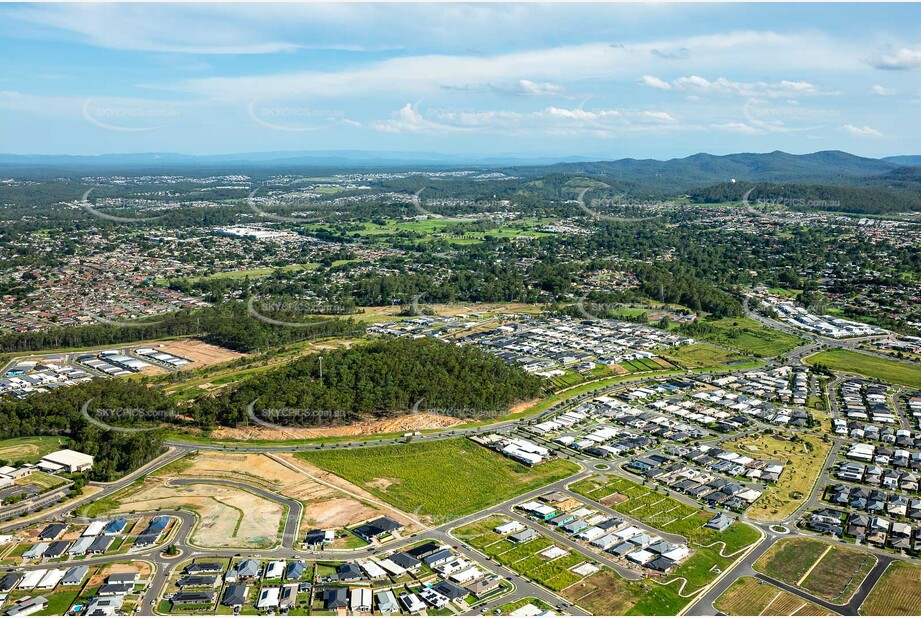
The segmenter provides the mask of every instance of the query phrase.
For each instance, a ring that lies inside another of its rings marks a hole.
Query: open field
[[[811,365],[821,364],[832,370],[847,373],[854,373],[892,383],[899,384],[915,388],[921,388],[921,366],[895,360],[881,358],[848,350],[835,349],[823,351],[805,358],[804,362]]]
[[[34,463],[47,454],[65,447],[68,439],[56,436],[35,436],[9,439],[0,441],[0,460],[11,462],[23,461]]]
[[[194,283],[211,280],[228,279],[243,279],[248,277],[252,279],[269,276],[276,271],[291,272],[315,270],[321,265],[317,263],[307,263],[305,264],[292,264],[280,267],[266,267],[257,269],[230,271],[219,272],[208,275],[187,278],[184,280]],[[155,282],[159,285],[164,285],[170,280],[162,279]]]
[[[781,439],[776,435],[755,435],[727,444],[725,447],[752,457],[776,460],[787,466],[776,484],[769,485],[767,490],[745,513],[753,520],[770,522],[783,520],[799,508],[810,492],[823,467],[831,445],[816,437],[798,433],[797,442]]]
[[[784,353],[802,344],[804,340],[800,338],[765,326],[753,319],[742,317],[714,320],[704,320],[701,325],[711,328],[712,332],[696,334],[695,338],[702,339],[738,350],[745,353],[763,357],[774,357]]]
[[[160,509],[180,509],[196,513],[199,519],[191,534],[192,543],[205,547],[220,548],[229,547],[252,548],[267,548],[275,545],[285,509],[281,504],[234,487],[216,484],[199,484],[177,487],[170,487],[158,482],[146,482],[138,488],[128,491],[117,498],[118,504],[112,512],[122,514],[140,511],[152,511]]]
[[[837,604],[845,603],[849,600],[877,562],[876,558],[870,553],[843,547],[834,546],[819,562],[802,582],[801,587],[819,597]]]
[[[754,568],[760,572],[791,585],[797,586],[823,599],[838,604],[846,603],[854,593],[876,563],[876,558],[870,553],[829,543],[818,539],[788,538],[778,542],[754,564]]]
[[[359,450],[345,449],[297,453],[296,457],[347,480],[406,512],[414,512],[442,521],[451,520],[487,507],[575,473],[579,467],[565,460],[553,460],[528,468],[463,438],[433,441],[363,448]]]
[[[759,572],[794,586],[827,550],[829,546],[827,542],[817,539],[797,538],[781,539],[754,563],[753,568]]]
[[[184,476],[188,478],[211,478],[238,481],[258,486],[299,501],[304,505],[304,514],[301,524],[301,532],[314,528],[334,528],[347,527],[384,514],[379,509],[319,482],[309,476],[306,472],[286,463],[282,457],[256,453],[228,453],[203,451],[184,459],[181,470],[166,471],[168,475]]]
[[[884,616],[888,615],[917,616],[921,614],[921,566],[898,561],[891,564],[870,593],[859,610],[862,615],[869,616]]]
[[[690,345],[681,346],[662,353],[663,358],[672,363],[677,364],[688,369],[719,366],[731,363],[743,363],[751,358],[733,352],[704,343],[695,343]]]
[[[714,606],[719,612],[732,616],[752,616],[765,615],[788,616],[822,616],[835,615],[824,608],[816,605],[767,583],[760,583],[755,577],[743,577],[738,579],[714,602]]]

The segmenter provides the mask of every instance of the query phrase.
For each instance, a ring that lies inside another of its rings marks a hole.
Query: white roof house
[[[91,522],[81,536],[88,537],[92,537],[100,534],[103,530],[107,523],[103,521],[95,521]]]
[[[257,602],[257,608],[262,609],[273,608],[278,606],[280,597],[280,588],[276,587],[272,587],[268,588],[264,588],[260,591],[259,598]]]

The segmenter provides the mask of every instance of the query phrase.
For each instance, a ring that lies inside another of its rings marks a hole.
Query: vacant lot
[[[769,584],[760,582],[755,577],[743,577],[736,580],[714,603],[714,608],[724,614],[732,616],[753,616],[764,615],[787,616],[825,616],[833,614],[827,610]]]
[[[404,511],[444,522],[479,510],[578,472],[578,466],[565,460],[554,460],[529,468],[463,438],[363,448],[297,453],[296,457],[353,483]]]
[[[870,553],[837,546],[833,546],[831,550],[825,555],[802,582],[801,587],[819,597],[837,604],[842,604],[849,601],[876,563],[877,559]]]
[[[798,434],[795,442],[773,435],[758,435],[727,444],[726,447],[754,458],[766,459],[778,461],[787,466],[776,484],[768,485],[767,491],[747,510],[746,515],[752,519],[760,521],[780,521],[791,515],[803,502],[810,492],[823,467],[831,445],[816,437]]]
[[[188,359],[194,362],[185,366],[180,370],[190,370],[241,358],[243,354],[224,348],[206,343],[196,339],[180,339],[152,345],[154,349]]]
[[[803,343],[801,338],[769,328],[750,318],[737,318],[702,321],[702,325],[709,328],[711,332],[696,334],[696,338],[727,346],[745,353],[765,357],[774,357],[784,353]]]
[[[911,364],[894,360],[885,359],[849,350],[834,349],[824,351],[807,357],[804,361],[810,365],[821,364],[834,371],[849,373],[855,373],[887,382],[899,384],[915,388],[921,388],[921,367]]]
[[[0,441],[0,460],[11,462],[23,461],[30,462],[38,461],[46,454],[65,447],[67,439],[54,436],[35,436],[10,439]]]
[[[177,462],[174,467],[158,473],[159,477],[182,476],[189,478],[213,478],[237,481],[258,486],[299,501],[304,505],[304,515],[301,522],[302,533],[311,528],[332,528],[347,527],[384,514],[378,509],[335,489],[316,481],[305,471],[287,462],[286,458],[257,453],[228,453],[213,451],[203,451]]]
[[[720,366],[732,363],[744,363],[752,358],[704,343],[695,343],[690,345],[681,346],[662,353],[663,358],[673,363],[689,369]]]
[[[792,585],[796,584],[826,551],[829,547],[829,543],[816,539],[792,538],[780,540],[755,562],[754,567],[757,571]]]
[[[205,547],[223,548],[228,547],[251,548],[268,548],[276,543],[285,508],[280,504],[234,487],[215,484],[199,484],[177,487],[148,482],[118,498],[118,505],[113,512],[118,513],[164,509],[179,509],[195,512],[199,518],[190,538],[194,544]]]
[[[832,544],[818,539],[788,538],[778,542],[753,565],[756,570],[791,585],[797,586],[821,598],[837,604],[845,604],[854,593],[876,563],[876,558],[869,553]]]
[[[586,609],[594,616],[640,615],[675,615],[690,601],[676,594],[677,585],[663,586],[646,579],[637,581],[627,581],[611,570],[605,568],[598,572],[562,591],[561,595],[569,601]]]
[[[861,615],[872,616],[899,615],[904,616],[921,615],[921,566],[898,561],[891,564],[866,599],[860,609]]]

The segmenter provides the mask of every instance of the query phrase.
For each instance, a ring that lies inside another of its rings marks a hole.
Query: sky
[[[921,153],[921,5],[899,4],[296,4],[3,4],[0,13],[0,153],[81,154],[160,152],[200,154],[282,151],[341,150],[428,152],[477,156],[494,155],[664,159],[700,153],[842,150],[869,157]]]

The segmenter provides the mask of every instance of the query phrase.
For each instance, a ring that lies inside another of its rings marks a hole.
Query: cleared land
[[[257,426],[233,427],[223,427],[215,429],[209,435],[214,440],[296,440],[337,437],[365,436],[407,432],[411,431],[449,428],[464,423],[462,419],[445,415],[419,413],[401,416],[394,418],[379,419],[347,425],[331,427],[274,429]]]
[[[415,513],[440,521],[448,521],[479,510],[578,472],[578,466],[566,460],[553,460],[528,468],[463,438],[373,447],[297,453],[296,457],[345,479],[406,512]]]
[[[36,436],[4,440],[0,441],[0,460],[11,462],[23,461],[30,462],[38,461],[46,454],[65,447],[67,442],[65,438],[54,436]]]
[[[796,441],[779,438],[779,434],[771,435],[763,434],[745,438],[728,444],[725,447],[755,458],[778,460],[786,466],[777,483],[769,485],[765,493],[746,511],[746,515],[752,519],[765,522],[780,521],[791,515],[804,501],[809,494],[824,465],[825,460],[832,445],[812,436],[798,433]]]
[[[695,343],[690,345],[681,346],[662,353],[663,358],[673,363],[689,369],[695,369],[705,367],[715,367],[730,364],[742,364],[751,360],[752,358],[704,343]]]
[[[212,345],[196,339],[172,340],[150,346],[157,350],[192,360],[191,364],[184,366],[179,370],[187,371],[219,363],[235,360],[244,356],[244,354],[218,346]]]
[[[113,513],[178,509],[194,512],[200,517],[191,534],[192,543],[203,547],[222,548],[230,547],[249,548],[267,548],[276,544],[285,509],[281,504],[237,488],[218,484],[198,484],[176,487],[165,485],[158,481],[154,482],[149,481],[117,497],[117,506],[113,509]]]
[[[838,546],[817,539],[789,538],[778,542],[753,565],[756,570],[769,576],[812,593],[816,596],[837,604],[843,604],[848,601],[876,563],[876,558],[870,553]]]
[[[760,583],[755,577],[743,577],[736,580],[714,603],[714,608],[722,613],[733,616],[752,616],[765,615],[788,616],[826,616],[835,614],[823,608],[767,583]]]
[[[763,357],[774,357],[784,353],[802,344],[804,340],[798,337],[769,328],[750,318],[739,317],[703,321],[701,325],[713,329],[709,332],[699,333],[694,337],[729,347],[745,353]]]
[[[921,388],[921,366],[903,362],[881,358],[848,350],[835,349],[823,351],[805,358],[804,362],[811,365],[821,364],[832,370],[847,373],[855,373],[887,382],[899,384],[915,388]]]
[[[305,471],[287,462],[285,457],[254,453],[230,453],[203,451],[183,460],[181,470],[174,470],[169,473],[188,478],[212,478],[238,481],[261,487],[301,502],[304,506],[304,515],[301,522],[301,531],[316,527],[325,528],[347,527],[384,514],[380,509],[321,483],[314,479]]]
[[[921,614],[921,566],[911,564],[899,561],[891,564],[866,599],[860,609],[860,614],[868,616],[880,616],[891,615],[916,616]]]

